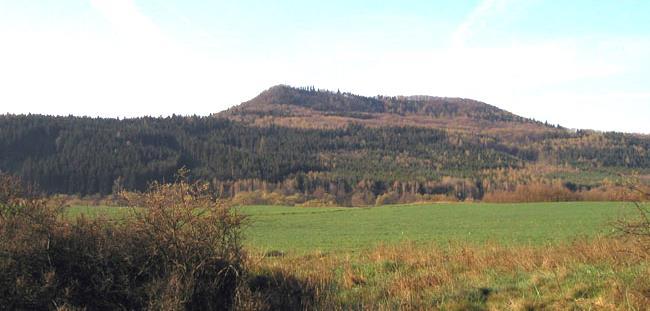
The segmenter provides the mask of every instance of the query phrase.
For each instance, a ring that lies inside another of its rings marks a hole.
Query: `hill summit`
[[[273,124],[282,126],[308,128],[339,128],[351,123],[357,123],[372,127],[391,126],[412,126],[477,132],[504,129],[514,129],[530,131],[549,130],[553,129],[539,122],[519,116],[491,105],[471,99],[427,96],[383,96],[367,97],[338,91],[318,90],[312,87],[298,88],[285,85],[272,86],[251,100],[215,115],[251,125],[266,126]]]

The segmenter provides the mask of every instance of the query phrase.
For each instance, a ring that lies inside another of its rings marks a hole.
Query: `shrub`
[[[351,205],[356,207],[365,206],[371,205],[375,203],[375,197],[371,192],[367,191],[359,191],[354,193],[351,197],[350,202],[351,200]]]
[[[337,206],[336,202],[331,198],[324,198],[322,199],[315,199],[309,200],[299,204],[295,204],[295,206],[300,207],[333,207]]]
[[[392,191],[379,195],[376,200],[375,205],[380,206],[380,205],[395,204],[399,202],[400,197],[398,193]]]
[[[557,182],[549,183],[533,182],[535,183],[518,185],[514,191],[507,191],[487,193],[483,198],[483,202],[500,203],[531,202],[551,202],[572,201],[576,201],[580,199],[579,195],[572,192],[561,184]]]
[[[242,266],[243,254],[240,242],[240,229],[243,219],[207,196],[206,185],[187,182],[183,177],[172,184],[155,184],[144,194],[127,196],[128,201],[138,206],[130,217],[116,223],[102,218],[91,220],[82,217],[71,222],[62,217],[58,207],[50,207],[43,198],[15,198],[19,184],[12,178],[13,187],[2,187],[0,209],[0,305],[8,309],[48,309],[65,308],[108,309],[177,309],[204,310],[233,308],[243,272]]]
[[[285,198],[281,193],[275,192],[272,192],[268,193],[264,193],[263,197],[266,204],[273,205],[280,205],[285,204]]]
[[[277,269],[263,269],[251,274],[247,282],[247,289],[244,291],[245,299],[242,304],[237,306],[242,310],[306,310],[319,309],[317,302],[318,288],[308,281],[295,277],[293,271],[285,271]]]
[[[4,206],[5,205],[12,203],[21,198],[23,198],[29,195],[27,187],[25,187],[20,179],[14,176],[6,174],[0,172],[0,205]]]
[[[260,191],[246,191],[244,192],[239,192],[233,197],[231,201],[233,205],[260,205],[265,203],[265,202]]]
[[[636,217],[624,219],[620,219],[613,224],[616,231],[620,236],[633,239],[639,242],[645,249],[645,250],[650,252],[650,209],[647,202],[650,198],[650,192],[642,186],[637,186],[633,185],[629,187],[629,191],[635,199],[632,202],[637,210]]]

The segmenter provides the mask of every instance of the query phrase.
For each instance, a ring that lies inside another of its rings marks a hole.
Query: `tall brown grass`
[[[528,310],[543,309],[556,310],[579,309],[622,310],[644,310],[650,303],[650,254],[635,241],[607,238],[593,240],[579,240],[561,245],[545,246],[506,246],[494,244],[480,245],[451,244],[446,246],[406,244],[379,246],[356,254],[344,253],[293,255],[265,258],[249,269],[263,271],[272,270],[281,275],[293,275],[304,282],[317,295],[302,297],[316,304],[319,309],[338,310],[360,309],[367,310],[430,310],[434,309],[453,310]]]

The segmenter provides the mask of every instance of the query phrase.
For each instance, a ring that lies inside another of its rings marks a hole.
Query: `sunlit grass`
[[[246,245],[257,249],[305,252],[317,250],[330,251],[334,250],[351,251],[372,247],[379,244],[389,244],[407,241],[419,243],[435,242],[439,243],[456,242],[480,243],[491,242],[514,245],[539,245],[570,240],[579,237],[591,237],[607,234],[611,228],[609,222],[634,212],[633,208],[621,202],[563,202],[557,203],[496,204],[472,203],[459,203],[408,205],[395,205],[366,208],[309,208],[274,206],[250,206],[237,208],[237,212],[249,215],[248,224],[245,229]],[[67,217],[77,217],[82,214],[92,217],[104,216],[110,218],[124,217],[134,211],[130,208],[99,206],[75,206],[66,209]]]
[[[241,208],[241,212],[250,215],[250,225],[246,231],[247,242],[256,248],[289,251],[336,250],[353,251],[372,247],[379,244],[389,244],[407,241],[421,243],[435,242],[439,243],[456,242],[482,243],[489,242],[517,245],[557,243],[580,237],[591,237],[607,234],[611,229],[608,223],[635,211],[624,203],[616,202],[567,202],[561,203],[494,204],[473,203],[412,205],[398,205],[367,208],[308,208],[265,206],[251,206]]]

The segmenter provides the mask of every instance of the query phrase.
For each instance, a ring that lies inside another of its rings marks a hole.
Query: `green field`
[[[406,241],[421,242],[468,242],[472,243],[491,242],[520,245],[525,244],[537,245],[560,242],[582,237],[590,237],[609,233],[611,229],[610,222],[635,211],[630,206],[619,202],[565,202],[558,203],[496,204],[471,203],[412,205],[396,205],[366,208],[312,208],[269,206],[252,206],[242,207],[237,210],[250,216],[245,232],[246,244],[257,249],[302,252],[319,250],[328,251],[353,251],[371,247],[381,243],[388,244]],[[119,217],[129,211],[124,208],[96,207],[74,207],[67,210],[68,215],[75,216],[84,213],[93,216],[105,214],[109,217]]]

